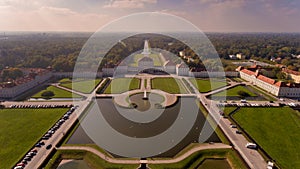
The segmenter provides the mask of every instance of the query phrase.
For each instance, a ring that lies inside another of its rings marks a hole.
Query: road
[[[183,154],[175,158],[169,159],[153,159],[143,160],[143,163],[152,164],[166,164],[179,162],[188,157],[194,153],[202,150],[213,149],[227,149],[231,148],[231,146],[224,144],[220,143],[216,143],[212,144],[205,143],[198,146],[194,147]],[[58,149],[60,150],[75,150],[73,149],[80,150],[85,150],[91,152],[95,154],[99,157],[106,161],[111,163],[126,164],[138,164],[142,163],[141,160],[134,159],[132,160],[121,159],[113,158],[102,153],[98,150],[92,147],[82,146],[63,146]]]

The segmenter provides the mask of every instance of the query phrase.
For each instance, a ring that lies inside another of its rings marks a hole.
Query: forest
[[[77,58],[86,42],[92,34],[90,33],[50,33],[29,32],[25,33],[12,33],[8,34],[7,38],[0,38],[0,71],[6,67],[30,67],[45,68],[50,66],[56,71],[72,71],[74,67]],[[224,66],[230,66],[226,60],[230,54],[234,54],[241,53],[245,55],[247,59],[251,58],[268,61],[272,58],[281,58],[280,64],[284,64],[293,70],[300,70],[300,59],[294,57],[300,55],[300,33],[205,33],[215,48],[218,54],[222,59]],[[159,48],[173,53],[179,56],[178,52],[182,50],[195,61],[188,63],[190,67],[203,67],[203,60],[200,61],[192,48],[196,50],[203,47],[201,43],[189,47],[182,42],[173,38],[166,36],[145,34],[141,36],[132,36],[126,39],[122,39],[117,43],[106,53],[102,53],[103,60],[100,67],[107,66],[113,66],[118,64],[127,56],[143,48],[143,40],[148,39],[152,48]],[[187,41],[194,38],[193,33],[182,33],[182,35]],[[202,51],[200,55],[211,55],[211,51]],[[115,36],[113,34],[105,36],[108,38]]]

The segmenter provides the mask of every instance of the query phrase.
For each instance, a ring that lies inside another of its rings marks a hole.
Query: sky
[[[300,1],[298,0],[0,0],[0,31],[52,31],[93,32],[105,25],[121,17],[141,12],[160,12],[175,15],[183,18],[195,25],[203,31],[208,32],[300,32]]]

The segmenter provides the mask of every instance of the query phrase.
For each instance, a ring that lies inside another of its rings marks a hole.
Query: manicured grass
[[[199,91],[200,92],[202,93],[207,92],[223,87],[227,85],[227,83],[224,79],[224,81],[220,81],[212,79],[211,78],[211,82],[210,79],[196,79],[192,78],[190,79],[189,79],[192,83]]]
[[[58,150],[57,152],[46,166],[45,169],[56,169],[62,159],[81,159],[85,161],[91,168],[96,169],[112,168],[115,169],[129,169],[138,168],[139,164],[117,164],[109,163],[104,160],[96,155],[90,152],[88,152],[81,150]]]
[[[130,90],[139,89],[140,87],[140,79],[136,78],[116,78],[115,80],[114,78],[105,90],[104,93],[107,94],[119,94]]]
[[[58,81],[60,83],[71,83],[72,81],[72,79],[68,78],[64,78]]]
[[[281,108],[242,108],[233,115],[233,117],[244,130],[276,161],[281,168],[300,168],[300,128],[300,119],[299,113],[288,107]]]
[[[238,108],[236,107],[225,107],[223,111],[226,116],[227,116],[232,112]]]
[[[0,160],[1,158],[0,167],[1,169],[12,168],[15,163],[22,158],[22,157],[42,136],[68,109],[0,109]]]
[[[149,57],[153,59],[154,65],[155,66],[162,66],[162,63],[159,55],[157,54],[150,54]],[[138,66],[138,60],[144,57],[144,55],[142,54],[135,54],[137,55],[133,56],[133,63],[130,64],[130,66],[134,66],[134,67]]]
[[[242,169],[246,169],[245,165],[233,150],[229,149],[223,149],[221,150],[206,150],[195,153],[183,160],[177,163],[167,164],[157,164],[153,165],[153,164],[149,165],[150,168],[159,169],[174,168],[194,168],[200,164],[203,161],[208,158],[224,159],[225,158],[230,161],[230,164],[235,168]],[[58,150],[57,152],[49,163],[45,168],[48,169],[55,169],[59,163],[61,159],[83,159],[87,164],[93,168],[100,168],[129,169],[136,168],[140,165],[134,164],[135,165],[127,164],[115,164],[109,163],[100,158],[92,153],[80,150]]]
[[[238,86],[231,88],[226,91],[226,94],[225,91],[220,92],[213,95],[214,96],[230,96],[239,97],[240,95],[238,93],[239,91],[243,91],[249,94],[250,97],[254,97],[258,96],[254,93],[245,88],[246,87],[241,86]]]
[[[44,98],[40,95],[45,91],[53,91],[55,95],[51,98],[81,98],[82,96],[76,94],[72,94],[71,92],[64,90],[54,86],[50,86],[48,87],[46,88],[48,89],[43,90],[32,96],[32,98]]]
[[[263,94],[263,95],[267,100],[272,101],[277,101],[277,98],[274,96],[263,89],[262,89],[257,86],[249,86],[250,88],[254,90],[258,93]]]
[[[246,169],[247,168],[243,163],[240,158],[238,158],[233,150],[229,149],[219,149],[217,150],[214,149],[210,150],[205,150],[194,153],[188,157],[181,161],[176,163],[166,164],[149,164],[149,167],[155,169],[163,169],[170,168],[174,169],[188,168],[195,168],[202,162],[206,159],[209,158],[213,158],[218,159],[222,158],[227,158],[231,163],[234,168],[242,169]],[[217,166],[214,167],[217,168]]]
[[[96,86],[103,80],[101,79],[93,79],[91,80],[87,80],[77,81],[72,83],[72,81],[70,82],[64,82],[59,85],[65,87],[71,89],[72,89],[79,92],[89,94],[87,93],[91,93]]]
[[[185,88],[180,80],[175,78],[176,79],[169,77],[171,78],[155,78],[151,79],[151,88],[153,89],[157,89],[173,94],[187,93],[186,89]]]

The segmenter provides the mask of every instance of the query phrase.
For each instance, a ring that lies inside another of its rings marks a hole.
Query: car
[[[236,134],[242,134],[242,133],[239,129],[238,131],[237,129]]]
[[[25,167],[25,164],[23,163],[19,163],[15,166],[20,166]]]
[[[50,138],[46,136],[44,136],[40,139],[44,140],[48,140]]]
[[[28,162],[26,160],[22,160],[21,163],[27,164]]]
[[[32,159],[30,157],[26,157],[22,160],[29,161]]]
[[[52,148],[52,144],[50,144],[46,146],[47,151],[48,150]]]
[[[14,167],[14,169],[21,169],[25,168],[21,166],[18,166]]]
[[[246,144],[245,147],[251,149],[257,149],[257,145],[254,143],[250,143],[250,142]]]
[[[232,124],[232,125],[229,126],[232,128],[237,128],[237,126]]]
[[[42,144],[38,143],[34,146],[37,147],[41,147],[41,145]]]

